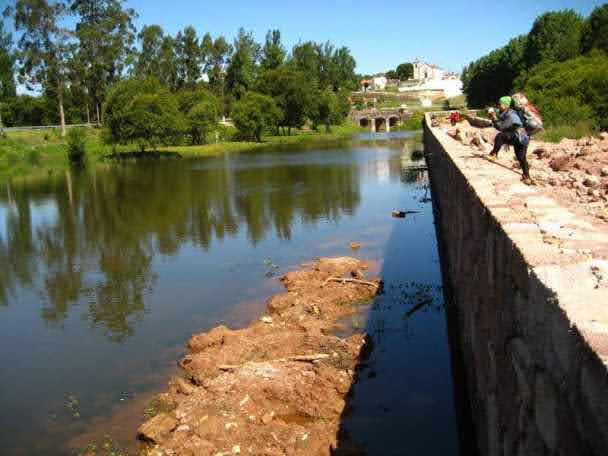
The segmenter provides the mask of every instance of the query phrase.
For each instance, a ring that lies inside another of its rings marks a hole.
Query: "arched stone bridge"
[[[352,110],[349,117],[361,127],[370,127],[371,132],[382,131],[390,132],[390,128],[401,125],[403,121],[411,116],[410,112],[402,108],[395,108],[379,109],[371,108],[373,109],[359,110]]]

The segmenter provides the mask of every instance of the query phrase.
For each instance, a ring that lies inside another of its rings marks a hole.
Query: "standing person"
[[[491,158],[497,157],[499,151],[504,144],[513,145],[516,157],[520,164],[523,174],[523,182],[529,186],[533,183],[530,177],[528,164],[526,155],[530,139],[524,127],[521,119],[515,110],[511,108],[512,100],[510,96],[505,96],[499,99],[499,113],[498,118],[494,111],[490,111],[490,115],[494,126],[499,132],[496,137],[493,150],[489,153]]]

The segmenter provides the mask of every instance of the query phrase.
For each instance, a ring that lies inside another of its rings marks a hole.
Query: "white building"
[[[435,65],[429,64],[418,59],[416,59],[413,64],[413,79],[418,80],[438,80],[443,79],[446,75],[446,71],[443,70]]]
[[[384,76],[376,76],[372,78],[374,91],[375,90],[385,90],[387,83],[387,78]]]

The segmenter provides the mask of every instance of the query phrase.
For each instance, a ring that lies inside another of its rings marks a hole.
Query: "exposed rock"
[[[231,330],[222,325],[213,329],[209,332],[193,336],[188,343],[187,347],[191,353],[193,353],[204,350],[210,347],[218,345],[223,345],[231,333]]]
[[[138,438],[145,441],[156,444],[161,444],[167,440],[173,430],[177,429],[178,422],[175,418],[165,413],[160,413],[150,419],[140,426],[138,433]]]
[[[583,185],[587,187],[595,188],[599,186],[600,184],[600,180],[595,176],[592,175],[587,177],[583,180]]]
[[[288,291],[270,298],[267,305],[274,316],[253,321],[249,327],[237,330],[220,327],[192,338],[188,345],[190,352],[180,363],[186,374],[197,386],[193,386],[184,380],[173,380],[169,389],[163,396],[176,407],[172,414],[159,415],[141,426],[140,435],[143,440],[156,446],[153,451],[163,454],[205,455],[256,454],[329,455],[329,449],[335,444],[347,395],[353,383],[355,366],[368,350],[367,338],[360,333],[343,339],[330,334],[340,318],[358,311],[359,307],[352,304],[372,298],[377,291],[375,287],[354,282],[350,277],[363,275],[364,264],[353,258],[322,258],[309,270],[291,271],[280,279]],[[329,278],[352,280],[344,282],[326,281]]]
[[[175,377],[172,381],[173,384],[178,392],[185,395],[190,395],[194,393],[196,389],[196,387],[184,379],[180,377]]]

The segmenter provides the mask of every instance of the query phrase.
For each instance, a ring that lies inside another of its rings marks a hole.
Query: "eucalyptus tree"
[[[75,51],[75,44],[73,38],[73,31],[66,27],[64,19],[67,12],[63,3],[44,0],[17,0],[14,7],[15,29],[22,34],[18,43],[19,81],[32,89],[40,86],[48,94],[52,94],[57,101],[62,136],[65,136],[64,92],[68,82],[68,64]],[[10,9],[4,13],[9,14],[14,10]]]
[[[233,47],[229,44],[223,36],[219,36],[213,41],[209,35],[205,35],[203,39],[203,46],[208,49],[207,54],[208,56],[206,70],[209,80],[209,84],[212,91],[217,95],[223,98],[225,83],[225,67],[228,62],[229,58],[233,51]]]
[[[158,25],[146,25],[141,30],[137,36],[141,46],[141,50],[138,54],[133,70],[134,74],[139,77],[145,77],[160,74],[160,66],[162,46],[163,46],[164,34],[162,27]]]
[[[4,32],[4,24],[3,20],[0,24],[0,101],[16,96],[16,87],[14,77],[14,71],[15,57],[13,49],[13,44],[12,35],[8,32]]]
[[[180,87],[193,88],[197,82],[201,77],[202,73],[202,58],[201,49],[196,31],[193,26],[188,26],[183,31],[179,31],[175,39],[177,59],[179,83]]]
[[[176,49],[175,39],[169,35],[165,35],[161,44],[159,58],[158,62],[159,66],[159,72],[158,77],[161,82],[173,90],[177,90],[179,84],[178,65]]]
[[[286,51],[281,41],[281,35],[280,30],[268,30],[264,46],[262,50],[261,66],[261,70],[264,71],[272,70],[277,68],[284,63],[286,56]]]
[[[107,90],[123,77],[127,68],[134,63],[135,26],[133,20],[137,16],[135,10],[124,6],[125,0],[70,0],[69,5],[70,12],[78,17],[75,32],[79,42],[79,48],[76,58],[82,60],[82,67],[85,71],[87,82],[88,91],[96,107],[99,121],[99,107],[103,103]]]
[[[259,60],[261,52],[261,48],[254,38],[252,32],[247,32],[242,28],[240,28],[237,37],[234,41],[234,52],[230,58],[226,72],[226,81],[227,89],[234,98],[238,100],[247,91],[253,86],[257,72],[257,64]]]

